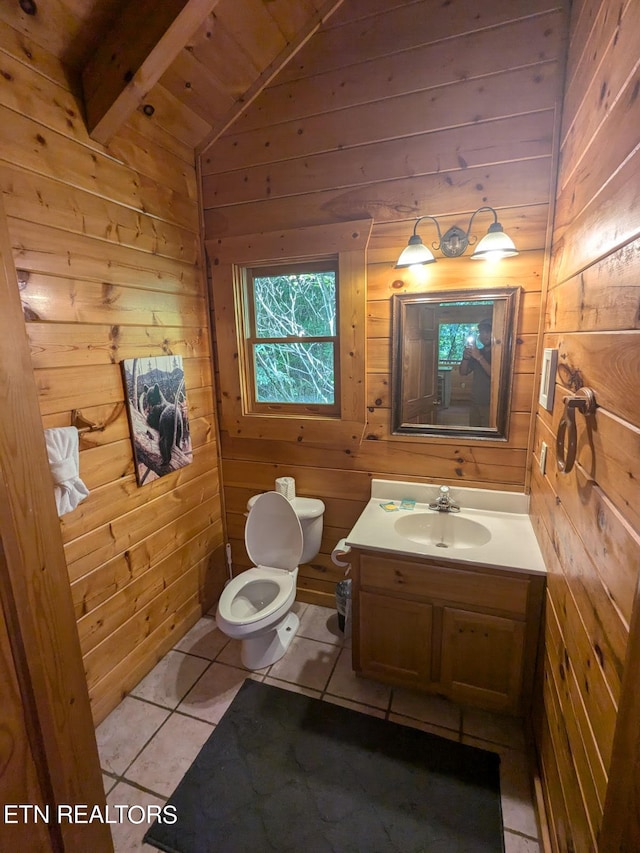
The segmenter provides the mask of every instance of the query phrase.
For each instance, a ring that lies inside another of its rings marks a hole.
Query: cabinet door
[[[441,674],[442,684],[452,699],[492,709],[517,712],[520,700],[525,626],[522,622],[500,617],[451,608],[444,608],[443,623]]]
[[[411,686],[425,685],[430,681],[431,659],[432,605],[409,601],[361,591],[359,603],[359,642],[361,671],[365,674],[390,680],[395,683]]]

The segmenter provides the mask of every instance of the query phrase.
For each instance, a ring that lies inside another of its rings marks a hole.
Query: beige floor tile
[[[507,831],[504,833],[505,853],[540,853],[541,848],[538,841],[518,835]]]
[[[462,726],[463,734],[524,751],[525,747],[525,741],[522,721],[518,718],[477,709],[465,708],[462,714]]]
[[[135,698],[127,696],[96,729],[96,734],[101,766],[105,771],[118,775],[122,774],[162,723],[166,720],[171,712]]]
[[[335,646],[296,636],[283,658],[273,664],[268,676],[318,690],[323,690],[328,681],[339,651]]]
[[[297,636],[332,644],[342,644],[344,637],[338,626],[338,617],[336,611],[329,608],[309,604],[302,616]]]
[[[504,827],[532,838],[538,838],[538,831],[532,786],[530,779],[528,761],[526,753],[492,742],[463,735],[462,742],[466,744],[497,753],[500,757],[500,777],[501,799]]]
[[[327,692],[333,695],[343,697],[359,703],[381,708],[386,711],[388,707],[392,688],[369,679],[358,677],[352,669],[350,649],[343,649],[340,654],[336,667],[327,688]]]
[[[303,615],[306,610],[310,605],[306,602],[302,602],[295,600],[291,610],[301,619]]]
[[[509,748],[499,744],[479,738],[472,737],[463,734],[461,738],[462,743],[492,752],[493,752],[501,756],[509,750]]]
[[[459,706],[445,698],[402,688],[394,688],[390,712],[403,716],[411,717],[434,725],[459,731],[461,722],[461,711]]]
[[[178,711],[212,723],[217,724],[227,709],[246,678],[256,678],[247,671],[215,662],[209,667],[203,676],[178,706]],[[254,680],[263,680],[261,676]]]
[[[321,693],[319,690],[315,690],[267,676],[264,680],[265,685],[266,684],[314,698],[321,699]]]
[[[242,662],[241,657],[242,641],[231,638],[224,648],[218,656],[217,662],[222,663],[260,675],[265,675],[269,670],[269,666],[256,670],[246,670]]]
[[[103,773],[102,775],[105,794],[108,794],[111,789],[117,784],[117,780]]]
[[[126,772],[126,778],[151,790],[160,796],[169,797],[179,783],[214,728],[212,724],[177,713],[172,715],[156,734]]]
[[[115,853],[135,853],[139,851],[150,853],[156,849],[142,842],[144,835],[150,826],[155,820],[156,811],[151,812],[149,807],[154,806],[160,808],[164,807],[164,800],[149,793],[140,790],[124,782],[120,782],[111,792],[107,798],[107,803],[112,811],[116,805],[136,806],[144,809],[144,815],[138,807],[123,813],[123,821],[110,825]],[[150,819],[137,823],[143,816]],[[129,814],[132,820],[126,819]],[[112,812],[117,816],[119,812]]]
[[[434,734],[447,739],[459,742],[460,738],[459,732],[453,729],[443,727],[410,717],[406,717],[396,714],[391,713],[389,716],[389,721],[394,722],[424,731],[431,734]]]
[[[165,656],[129,694],[174,710],[209,665],[208,660],[172,650],[168,652]]]
[[[377,708],[348,700],[342,697],[325,694],[323,698],[323,701],[343,707],[351,709],[367,715],[379,718],[384,719],[386,715],[386,711],[380,708]]]
[[[174,647],[174,649],[211,660],[215,659],[230,639],[218,629],[214,619],[203,616],[193,627]]]
[[[538,829],[532,789],[526,755],[518,751],[512,750],[505,750],[501,755],[500,773],[503,820],[504,827],[534,838],[538,838]]]

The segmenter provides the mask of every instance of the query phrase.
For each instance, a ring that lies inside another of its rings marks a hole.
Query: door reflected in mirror
[[[519,288],[502,288],[493,290],[444,292],[425,294],[401,294],[392,296],[392,430],[394,434],[464,436],[497,439],[507,439],[514,355],[515,323],[518,307]]]

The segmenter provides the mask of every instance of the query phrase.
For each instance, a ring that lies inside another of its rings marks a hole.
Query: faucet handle
[[[446,512],[452,511],[455,512],[459,511],[459,506],[456,501],[452,500],[449,495],[450,490],[448,486],[444,485],[439,487],[439,494],[437,498],[434,502],[429,504],[430,509]]]

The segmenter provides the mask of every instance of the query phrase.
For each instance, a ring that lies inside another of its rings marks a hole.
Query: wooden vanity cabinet
[[[434,608],[429,604],[369,592],[362,590],[359,597],[360,613],[366,617],[360,621],[360,660],[366,663],[367,673],[383,679],[387,678],[398,683],[417,684],[430,681],[431,671],[432,613]]]
[[[443,611],[442,646],[440,682],[449,696],[457,701],[492,709],[517,712],[519,706],[523,673],[525,634],[525,623],[516,619],[495,616],[471,611],[445,607]]]
[[[544,576],[486,568],[478,568],[382,553],[354,550],[352,554],[353,588],[353,667],[358,674],[392,684],[433,692],[459,702],[491,710],[522,714],[528,710],[532,691],[544,587]]]

